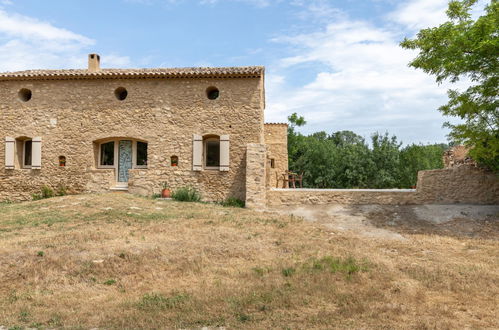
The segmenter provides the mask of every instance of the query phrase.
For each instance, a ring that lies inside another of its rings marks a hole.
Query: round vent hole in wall
[[[116,98],[121,101],[125,100],[127,97],[128,93],[126,89],[122,87],[120,87],[116,89],[114,93]]]
[[[18,96],[21,101],[26,102],[30,100],[32,96],[32,94],[31,90],[24,88],[23,88],[18,92]]]
[[[217,88],[212,86],[207,88],[206,92],[208,99],[213,100],[217,99],[218,98],[220,93],[218,89]]]

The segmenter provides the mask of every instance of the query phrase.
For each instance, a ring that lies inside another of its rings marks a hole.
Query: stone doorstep
[[[111,187],[109,190],[113,192],[128,192],[128,188],[127,186],[125,187],[126,186],[120,187],[121,186],[117,186],[115,187]]]

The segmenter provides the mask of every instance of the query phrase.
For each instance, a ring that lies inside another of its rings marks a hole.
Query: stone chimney
[[[100,70],[100,56],[97,54],[89,54],[88,57],[88,71],[93,72],[101,71]]]

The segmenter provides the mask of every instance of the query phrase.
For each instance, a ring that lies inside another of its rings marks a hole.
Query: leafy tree
[[[366,143],[364,138],[351,131],[341,131],[335,132],[330,135],[322,131],[305,136],[295,131],[295,127],[306,124],[304,118],[294,114],[288,118],[290,122],[288,133],[288,148],[290,169],[295,172],[304,173],[303,186],[311,188],[408,188],[416,184],[418,171],[443,167],[442,156],[445,145],[412,145],[401,149],[401,144],[397,140],[396,136],[391,136],[387,133],[383,134],[376,133],[371,136],[372,148]]]
[[[296,172],[304,173],[303,183],[304,187],[323,188],[328,188],[335,187],[335,178],[338,173],[337,168],[337,163],[339,160],[336,156],[335,146],[326,139],[319,139],[312,135],[313,136],[304,137],[303,152],[295,161],[291,169]]]
[[[293,170],[295,160],[303,153],[304,147],[302,146],[304,136],[296,132],[295,128],[303,126],[307,123],[306,122],[303,116],[298,116],[297,113],[293,113],[292,115],[288,116],[288,123],[289,121],[288,130],[288,151],[289,167]]]
[[[454,125],[446,122],[445,126],[451,128],[450,138],[458,142],[473,147],[470,154],[474,159],[499,173],[499,99],[498,95],[499,77],[498,59],[499,55],[499,1],[493,0],[486,6],[484,15],[475,20],[471,19],[470,10],[477,0],[454,0],[449,2],[447,13],[449,20],[438,27],[421,30],[415,39],[405,39],[401,44],[402,48],[419,50],[419,54],[409,65],[435,76],[438,83],[447,80],[453,83],[463,78],[468,78],[471,82],[471,86],[464,91],[448,90],[449,103],[439,108],[444,115],[458,117],[465,122]]]
[[[398,171],[400,160],[399,161],[401,143],[397,142],[396,136],[391,136],[391,138],[387,132],[383,135],[375,133],[371,136],[372,144],[372,162],[374,163],[373,172],[370,176],[369,187],[372,188],[392,188],[398,186]]]
[[[398,172],[399,173],[398,186],[401,188],[409,188],[415,186],[417,182],[417,171],[443,168],[443,153],[448,147],[448,145],[444,144],[423,145],[419,144],[413,144],[403,148],[400,153],[400,160]]]

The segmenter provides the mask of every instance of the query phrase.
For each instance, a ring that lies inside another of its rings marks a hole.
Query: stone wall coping
[[[270,190],[275,191],[279,191],[302,192],[415,192],[418,190],[414,189],[333,189],[299,188],[272,188]]]

